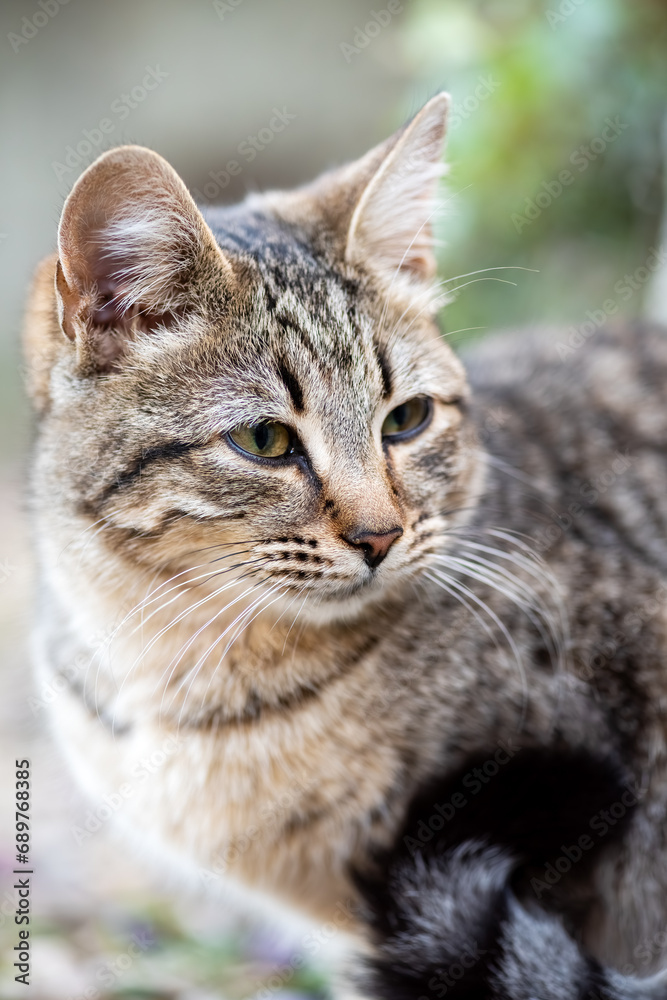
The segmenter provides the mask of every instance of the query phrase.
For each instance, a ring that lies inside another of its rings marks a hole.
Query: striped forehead
[[[258,281],[255,319],[249,332],[264,371],[274,371],[297,413],[318,413],[332,434],[344,428],[347,439],[356,438],[359,444],[368,439],[368,424],[379,402],[391,392],[391,371],[386,352],[378,342],[375,322],[358,310],[359,289],[355,283],[344,278],[319,256],[295,228],[263,216],[228,209],[216,227],[212,216],[207,218],[222,249],[231,255],[253,260]]]
[[[277,375],[283,384],[296,413],[306,416],[317,416],[324,436],[338,438],[343,431],[349,445],[355,440],[357,445],[367,442],[369,424],[378,405],[386,392],[387,364],[381,365],[370,321],[351,312],[340,288],[331,281],[326,298],[320,297],[320,306],[315,311],[312,302],[305,303],[292,291],[284,293],[277,299],[275,309],[265,318],[271,333],[268,340]]]

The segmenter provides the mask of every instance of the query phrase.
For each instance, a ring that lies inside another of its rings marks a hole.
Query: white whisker
[[[205,651],[196,663],[184,677],[176,690],[168,707],[172,705],[177,694],[183,687],[188,676],[192,673],[192,678],[185,694],[177,725],[177,729],[179,732],[182,719],[192,687],[202,666],[216,645],[236,626],[240,623],[240,626],[228,642],[216,666],[210,675],[208,684],[202,697],[201,705],[203,706],[214,676],[234,641],[245,629],[265,608],[261,606],[262,602],[279,590],[282,584],[276,584],[266,593],[262,594],[237,616],[234,620]],[[282,591],[267,607],[279,600],[286,591]],[[252,615],[248,621],[243,620]],[[256,614],[251,613],[257,609]]]
[[[512,652],[521,681],[522,693],[522,704],[521,723],[523,723],[527,704],[527,678],[519,650],[507,628],[494,611],[469,588],[457,580],[437,569],[430,571],[442,585],[446,584],[443,589],[450,587],[464,595],[480,607],[497,626]]]
[[[178,653],[169,663],[158,680],[153,690],[153,694],[171,666],[170,673],[165,682],[160,707],[160,716],[162,713],[168,688],[176,668],[188,650],[202,633],[228,610],[236,604],[255,593],[264,585],[260,582],[248,588],[241,594],[222,608],[200,627],[180,649]],[[181,689],[192,670],[197,668],[198,664],[206,659],[210,650],[220,638],[219,636],[193,668],[189,668],[175,690],[174,697]],[[236,617],[229,627],[232,627],[239,617],[246,613],[246,608],[240,615]],[[174,703],[172,698],[169,708]],[[227,629],[220,634],[226,634]]]
[[[450,195],[436,206],[416,233],[406,249],[399,263],[395,269],[384,300],[383,307],[378,324],[378,330],[383,331],[391,293],[397,278],[409,252],[424,226],[430,222],[434,215],[444,211],[445,206],[452,201],[472,185],[466,185],[460,192]],[[431,293],[435,285],[430,285],[425,291]]]
[[[192,604],[182,611],[165,626],[155,634],[135,659],[126,673],[118,691],[118,700],[128,679],[137,667],[159,640],[163,636],[172,628],[178,624],[190,614],[206,603],[217,598],[222,593],[230,588],[238,585],[240,578],[235,577],[202,599]],[[232,605],[242,598],[245,594],[233,600],[228,606]],[[220,616],[227,608],[217,612],[213,619]],[[161,676],[162,678],[173,661],[170,661]]]
[[[309,595],[306,593],[301,604],[298,609],[286,634],[281,655],[284,656],[289,636],[293,629],[299,616],[305,605],[308,600]],[[298,643],[298,636],[297,638],[297,645]]]
[[[517,578],[486,561],[486,568],[481,569],[473,561],[454,557],[441,556],[435,557],[435,561],[452,569],[457,570],[504,595],[522,611],[537,630],[553,662],[560,662],[561,657],[559,651],[562,644],[560,638],[552,624],[548,610],[534,591]]]

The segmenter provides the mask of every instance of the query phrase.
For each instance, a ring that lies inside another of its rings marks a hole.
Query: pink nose
[[[347,535],[343,536],[345,541],[363,551],[364,560],[369,567],[374,569],[384,560],[392,544],[403,534],[403,530],[399,525],[387,531],[382,533],[359,530],[354,531]]]

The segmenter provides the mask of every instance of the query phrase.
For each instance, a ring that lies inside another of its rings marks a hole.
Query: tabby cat
[[[198,209],[174,170],[155,152],[132,146],[110,150],[83,173],[64,205],[56,253],[39,267],[25,328],[29,391],[39,420],[30,493],[40,579],[35,646],[40,676],[67,687],[51,708],[54,731],[85,789],[150,854],[309,916],[345,943],[345,991],[368,997],[592,998],[667,997],[667,974],[660,973],[667,915],[667,460],[667,337],[644,324],[603,328],[575,350],[558,330],[489,337],[462,364],[440,333],[434,317],[455,280],[436,283],[433,234],[448,98],[440,93],[401,131],[360,159],[295,191],[252,195],[241,206]]]

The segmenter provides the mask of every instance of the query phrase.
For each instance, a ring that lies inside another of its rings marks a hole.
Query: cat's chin
[[[306,621],[314,625],[327,625],[337,622],[354,620],[391,596],[395,597],[403,581],[384,577],[374,576],[364,580],[351,582],[345,587],[335,591],[311,592],[300,607],[298,615],[299,621]],[[287,596],[284,600],[285,608],[299,606],[299,602]],[[285,610],[284,615],[288,618],[289,612]],[[283,603],[278,601],[276,608]],[[283,611],[282,606],[278,614]]]

